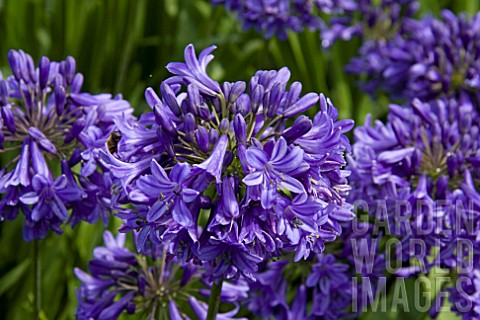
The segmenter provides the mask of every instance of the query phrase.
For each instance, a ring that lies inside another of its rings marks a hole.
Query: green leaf
[[[16,284],[25,274],[29,268],[29,267],[31,263],[30,259],[27,259],[13,268],[13,269],[8,272],[0,278],[0,296],[1,296]]]

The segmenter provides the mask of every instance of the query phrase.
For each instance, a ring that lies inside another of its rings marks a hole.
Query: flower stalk
[[[40,240],[33,240],[34,262],[34,311],[33,318],[36,320],[40,320],[41,304],[41,267],[40,252],[40,248],[39,244]]]
[[[219,309],[220,301],[221,289],[222,291],[223,277],[222,279],[218,281],[214,281],[212,285],[210,298],[209,299],[207,318],[205,319],[210,320],[215,320]]]

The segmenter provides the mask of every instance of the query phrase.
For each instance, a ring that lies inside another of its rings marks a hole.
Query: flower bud
[[[276,83],[272,88],[271,90],[267,113],[267,117],[272,118],[275,116],[279,107],[284,94],[283,86],[284,85],[280,83]]]
[[[232,83],[226,82],[225,83],[224,81],[222,90],[225,97],[228,98],[230,94],[230,92],[232,88]]]
[[[219,135],[219,132],[216,130],[212,128],[209,132],[209,149],[213,148],[213,146],[217,143]]]
[[[286,97],[286,106],[292,105],[294,103],[299,99],[301,92],[302,88],[302,84],[299,82],[294,82],[290,87]]]
[[[450,154],[447,159],[447,171],[449,175],[449,177],[453,178],[455,175],[455,174],[457,167],[457,159],[455,154]]]
[[[236,101],[235,103],[236,109],[235,111],[243,116],[245,116],[249,113],[250,109],[250,99],[248,95],[246,94],[242,94]]]
[[[15,133],[16,131],[16,125],[12,107],[11,104],[5,104],[1,109],[1,114],[7,128],[11,133]]]
[[[256,114],[262,104],[263,99],[265,92],[264,87],[261,85],[257,85],[254,90],[252,97],[251,103],[251,107],[253,114]]]
[[[79,73],[77,73],[74,77],[72,81],[70,89],[70,93],[79,93],[83,85],[83,75]]]
[[[161,102],[160,98],[158,96],[152,88],[147,88],[145,92],[145,98],[147,102],[148,105],[153,109],[155,105],[160,104]]]
[[[184,118],[184,129],[186,136],[186,141],[190,142],[194,140],[194,136],[195,134],[194,132],[196,127],[196,123],[194,115],[191,113],[187,113],[185,117]]]
[[[240,144],[246,145],[246,124],[244,119],[242,115],[241,114],[237,114],[234,119],[234,121],[233,125],[237,143]]]
[[[291,143],[305,134],[312,128],[312,122],[307,116],[303,115],[300,115],[295,121],[291,127],[282,134],[282,135],[286,140],[289,143]]]
[[[165,105],[162,104],[164,103],[160,103],[155,105],[153,109],[155,116],[156,121],[164,130],[169,135],[174,138],[178,136],[178,134],[175,123],[174,122],[169,116],[166,109]]]
[[[209,137],[207,129],[204,127],[200,126],[195,132],[196,141],[199,148],[202,152],[208,152],[209,148],[208,144],[209,140]]]
[[[233,162],[234,156],[233,152],[229,150],[227,150],[225,154],[225,157],[223,163],[223,167],[228,167]]]
[[[75,74],[76,68],[76,63],[74,58],[70,56],[68,56],[65,61],[65,66],[64,73],[67,84],[69,85],[71,84]]]
[[[11,69],[14,76],[17,81],[20,81],[22,77],[21,74],[22,64],[20,60],[21,59],[19,53],[13,50],[10,50],[8,54],[8,59],[10,66]]]
[[[39,67],[39,75],[40,89],[42,90],[46,88],[48,84],[50,68],[50,62],[48,58],[43,56],[40,60]]]
[[[164,82],[161,83],[160,89],[161,93],[166,105],[167,105],[176,116],[180,116],[181,115],[181,111],[175,95],[173,91],[169,85]]]
[[[224,132],[228,131],[229,127],[229,122],[227,118],[223,118],[225,119],[222,119],[219,126],[219,130],[222,132]]]
[[[66,96],[65,89],[61,86],[56,86],[54,90],[55,106],[57,115],[60,116],[63,114],[66,101]]]
[[[160,142],[165,149],[165,151],[170,157],[174,158],[176,157],[174,148],[173,143],[171,139],[165,132],[162,127],[158,127],[157,132],[157,136]]]
[[[9,100],[9,93],[8,84],[7,80],[2,80],[4,79],[0,80],[0,102],[2,106],[8,104]]]
[[[246,86],[245,82],[241,81],[237,81],[239,82],[234,83],[228,96],[228,99],[229,103],[233,103],[237,100],[240,95],[244,93]]]

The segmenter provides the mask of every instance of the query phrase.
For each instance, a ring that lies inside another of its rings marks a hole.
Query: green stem
[[[33,241],[34,257],[34,320],[40,320],[41,304],[41,272],[40,253],[40,249],[39,244],[40,240],[36,239]]]
[[[209,299],[209,303],[207,316],[206,320],[215,320],[219,309],[220,302],[220,298],[223,281],[223,277],[218,283],[214,281],[212,285],[210,298]]]
[[[223,93],[222,93],[218,95],[221,102],[222,110],[222,119],[225,118],[229,119],[228,118],[228,111],[226,101],[224,95],[223,97]]]
[[[279,120],[283,118],[283,116],[281,115],[279,115],[273,119],[269,122],[264,124],[261,128],[257,133],[255,137],[259,139],[261,136],[265,131],[265,130],[273,125]]]
[[[162,256],[160,262],[160,267],[159,282],[162,286],[164,282],[163,276],[164,278],[164,273],[166,258],[166,251],[165,247],[162,251]]]

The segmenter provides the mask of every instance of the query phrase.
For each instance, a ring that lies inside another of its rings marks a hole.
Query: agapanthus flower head
[[[315,0],[264,0],[260,1],[252,0],[212,0],[213,5],[223,5],[227,10],[236,12],[239,19],[243,21],[243,27],[246,29],[253,28],[259,33],[263,33],[266,39],[276,35],[281,39],[286,39],[287,35],[287,31],[300,32],[306,27],[311,30],[319,30],[323,25],[323,20],[318,16],[319,4],[323,1]]]
[[[220,84],[209,77],[206,68],[211,58],[212,47],[204,50],[197,59],[191,44],[185,50],[185,63],[171,63],[167,67],[174,75],[160,85],[161,98],[150,87],[146,92],[146,99],[152,111],[141,116],[136,124],[119,121],[118,126],[122,136],[115,154],[103,153],[103,161],[115,176],[120,179],[130,199],[136,206],[135,212],[120,215],[125,222],[122,231],[139,230],[138,250],[147,250],[152,243],[171,243],[170,252],[187,261],[194,259],[211,266],[212,277],[235,277],[242,273],[251,278],[259,263],[279,254],[283,251],[294,251],[298,260],[323,251],[325,242],[332,241],[342,232],[340,222],[353,219],[352,207],[344,200],[349,190],[346,178],[349,174],[341,169],[345,162],[343,153],[349,150],[349,142],[344,133],[352,128],[353,120],[338,120],[338,112],[329,99],[315,93],[301,94],[302,85],[297,81],[288,86],[290,74],[288,69],[258,71],[247,84],[240,81]],[[312,108],[319,108],[313,119],[300,114]]]
[[[136,255],[125,247],[126,234],[119,234],[116,238],[107,230],[104,234],[105,247],[97,247],[94,251],[94,257],[88,264],[89,274],[75,267],[75,273],[82,283],[77,290],[79,304],[76,311],[76,319],[98,319],[111,320],[116,319],[122,314],[134,314],[146,319],[153,319],[157,318],[181,320],[195,316],[199,319],[206,319],[206,306],[201,296],[192,296],[192,284],[198,286],[201,279],[199,267],[189,263],[178,263],[175,257],[167,253],[165,247],[159,246],[155,247],[146,255]],[[241,280],[234,283],[224,282],[220,298],[224,302],[232,303],[235,308],[227,313],[218,315],[218,319],[233,319],[239,309],[239,302],[246,298],[246,291],[249,287]],[[192,310],[187,311],[176,305],[180,301],[188,300]],[[202,288],[201,293],[208,296],[210,290]]]
[[[383,91],[394,97],[406,99],[420,98],[425,101],[430,99],[439,98],[446,95],[460,97],[464,95],[468,96],[474,101],[478,101],[480,82],[479,74],[480,66],[480,51],[479,46],[480,40],[480,14],[469,16],[463,13],[456,15],[450,11],[444,10],[440,19],[428,16],[416,21],[411,19],[404,23],[404,28],[391,40],[381,48],[364,48],[361,57],[352,60],[346,71],[358,74],[364,74],[367,80],[365,84],[366,88],[372,92],[376,89]]]
[[[399,1],[391,0],[380,0],[382,1],[368,0],[353,1],[351,0],[318,0],[320,9],[325,12],[331,15],[330,19],[324,26],[321,33],[322,43],[323,47],[328,47],[338,40],[350,40],[354,37],[362,37],[365,42],[380,43],[384,42],[392,38],[403,28],[404,20],[409,20],[418,9],[419,5],[418,0],[403,0]]]
[[[44,237],[50,229],[60,233],[60,225],[69,219],[69,210],[73,211],[70,220],[74,225],[81,219],[94,223],[100,216],[105,220],[108,215],[99,211],[98,206],[102,206],[110,211],[114,207],[99,203],[102,199],[106,200],[111,195],[102,195],[99,191],[106,185],[97,183],[103,173],[101,168],[97,170],[96,151],[103,147],[110,134],[115,128],[114,119],[122,116],[131,119],[132,107],[120,96],[112,97],[108,94],[93,95],[81,92],[84,77],[76,71],[75,61],[71,56],[60,62],[54,62],[45,57],[40,58],[39,66],[35,68],[32,58],[21,50],[11,50],[8,55],[12,75],[5,79],[0,74],[0,153],[2,160],[0,175],[0,220],[13,220],[21,211],[25,217],[24,239],[28,241]],[[73,169],[76,165],[79,170]],[[88,202],[87,206],[82,204]]]
[[[287,259],[271,262],[256,275],[257,281],[249,283],[250,291],[248,302],[248,307],[254,316],[264,319],[279,319],[283,320],[294,319],[341,319],[360,315],[358,310],[351,311],[352,305],[357,303],[354,299],[361,294],[352,292],[355,290],[362,290],[361,284],[356,287],[353,283],[357,276],[353,267],[332,254],[319,254],[304,262],[300,266],[289,263]]]
[[[478,218],[480,205],[478,189],[480,180],[479,143],[480,116],[476,108],[468,99],[461,101],[451,98],[424,103],[417,99],[405,107],[391,105],[387,123],[376,121],[372,128],[368,118],[365,125],[355,130],[355,143],[353,147],[353,155],[349,160],[349,168],[352,172],[351,178],[352,186],[351,201],[363,200],[363,208],[376,218],[388,222],[388,232],[402,241],[399,254],[407,261],[416,254],[414,246],[419,243],[423,244],[422,268],[410,268],[416,272],[426,272],[435,265],[447,268],[462,266],[463,256],[458,251],[459,243],[468,243],[475,267],[479,264]],[[435,254],[436,258],[433,262],[426,258],[431,254]]]

